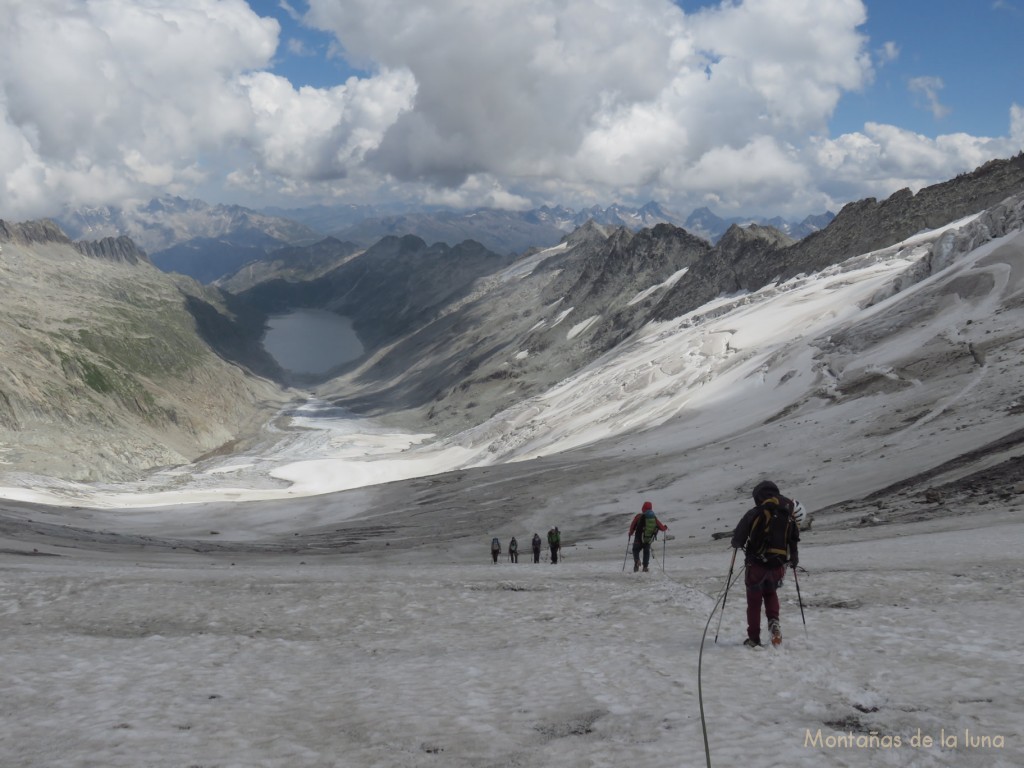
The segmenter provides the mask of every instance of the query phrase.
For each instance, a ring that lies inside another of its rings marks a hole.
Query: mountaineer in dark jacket
[[[751,647],[760,645],[760,616],[763,603],[773,646],[781,643],[780,606],[777,590],[782,585],[787,563],[794,569],[798,566],[799,526],[795,518],[795,503],[781,494],[776,484],[770,481],[761,481],[752,491],[755,506],[745,514],[734,531],[730,546],[745,551],[745,581],[747,600],[747,638],[744,644]]]

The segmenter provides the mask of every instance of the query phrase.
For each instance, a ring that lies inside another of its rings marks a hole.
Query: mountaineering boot
[[[782,634],[779,620],[775,619],[769,621],[768,626],[771,636],[771,641],[773,645],[777,646],[782,643]]]
[[[760,642],[754,639],[748,637],[744,642],[743,645],[747,647],[761,647]]]
[[[640,567],[640,563],[638,560],[634,562],[634,566],[633,570],[634,572],[638,572]]]
[[[649,570],[650,569],[646,566],[644,566],[642,570],[644,571],[642,572],[648,572]]]

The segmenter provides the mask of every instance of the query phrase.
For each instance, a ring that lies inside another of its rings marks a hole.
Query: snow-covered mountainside
[[[632,339],[544,394],[524,401],[455,439],[461,446],[485,445],[488,459],[527,458],[675,420],[679,448],[720,441],[729,435],[780,422],[813,423],[819,410],[861,411],[846,431],[882,436],[892,452],[911,451],[915,458],[934,463],[946,441],[923,427],[958,400],[960,413],[977,409],[976,420],[997,422],[1010,432],[1016,425],[1022,370],[1014,363],[1024,335],[1018,312],[1024,278],[1024,195],[986,213],[858,257],[811,276],[800,276],[742,296],[724,297],[672,321],[651,324]],[[948,448],[947,459],[957,454],[964,442],[960,436]],[[894,479],[881,469],[871,471],[876,481]]]

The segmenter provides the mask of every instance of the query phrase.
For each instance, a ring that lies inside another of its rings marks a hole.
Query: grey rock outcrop
[[[55,222],[46,219],[19,223],[10,223],[0,219],[0,243],[6,242],[27,245],[35,243],[47,243],[70,244],[70,240]]]
[[[709,249],[682,281],[665,293],[650,315],[650,319],[667,320],[687,313],[721,295],[754,289],[761,286],[751,283],[750,274],[780,272],[780,253],[794,242],[792,238],[770,227],[755,225],[743,227],[733,224],[714,248]]]

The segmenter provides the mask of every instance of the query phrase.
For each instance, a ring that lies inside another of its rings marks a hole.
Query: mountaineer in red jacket
[[[640,571],[640,552],[643,551],[643,571],[647,572],[649,567],[651,544],[656,538],[659,531],[665,532],[669,529],[656,517],[651,501],[644,501],[642,511],[635,516],[630,526],[628,536],[635,537],[633,545],[634,567],[634,572]]]

